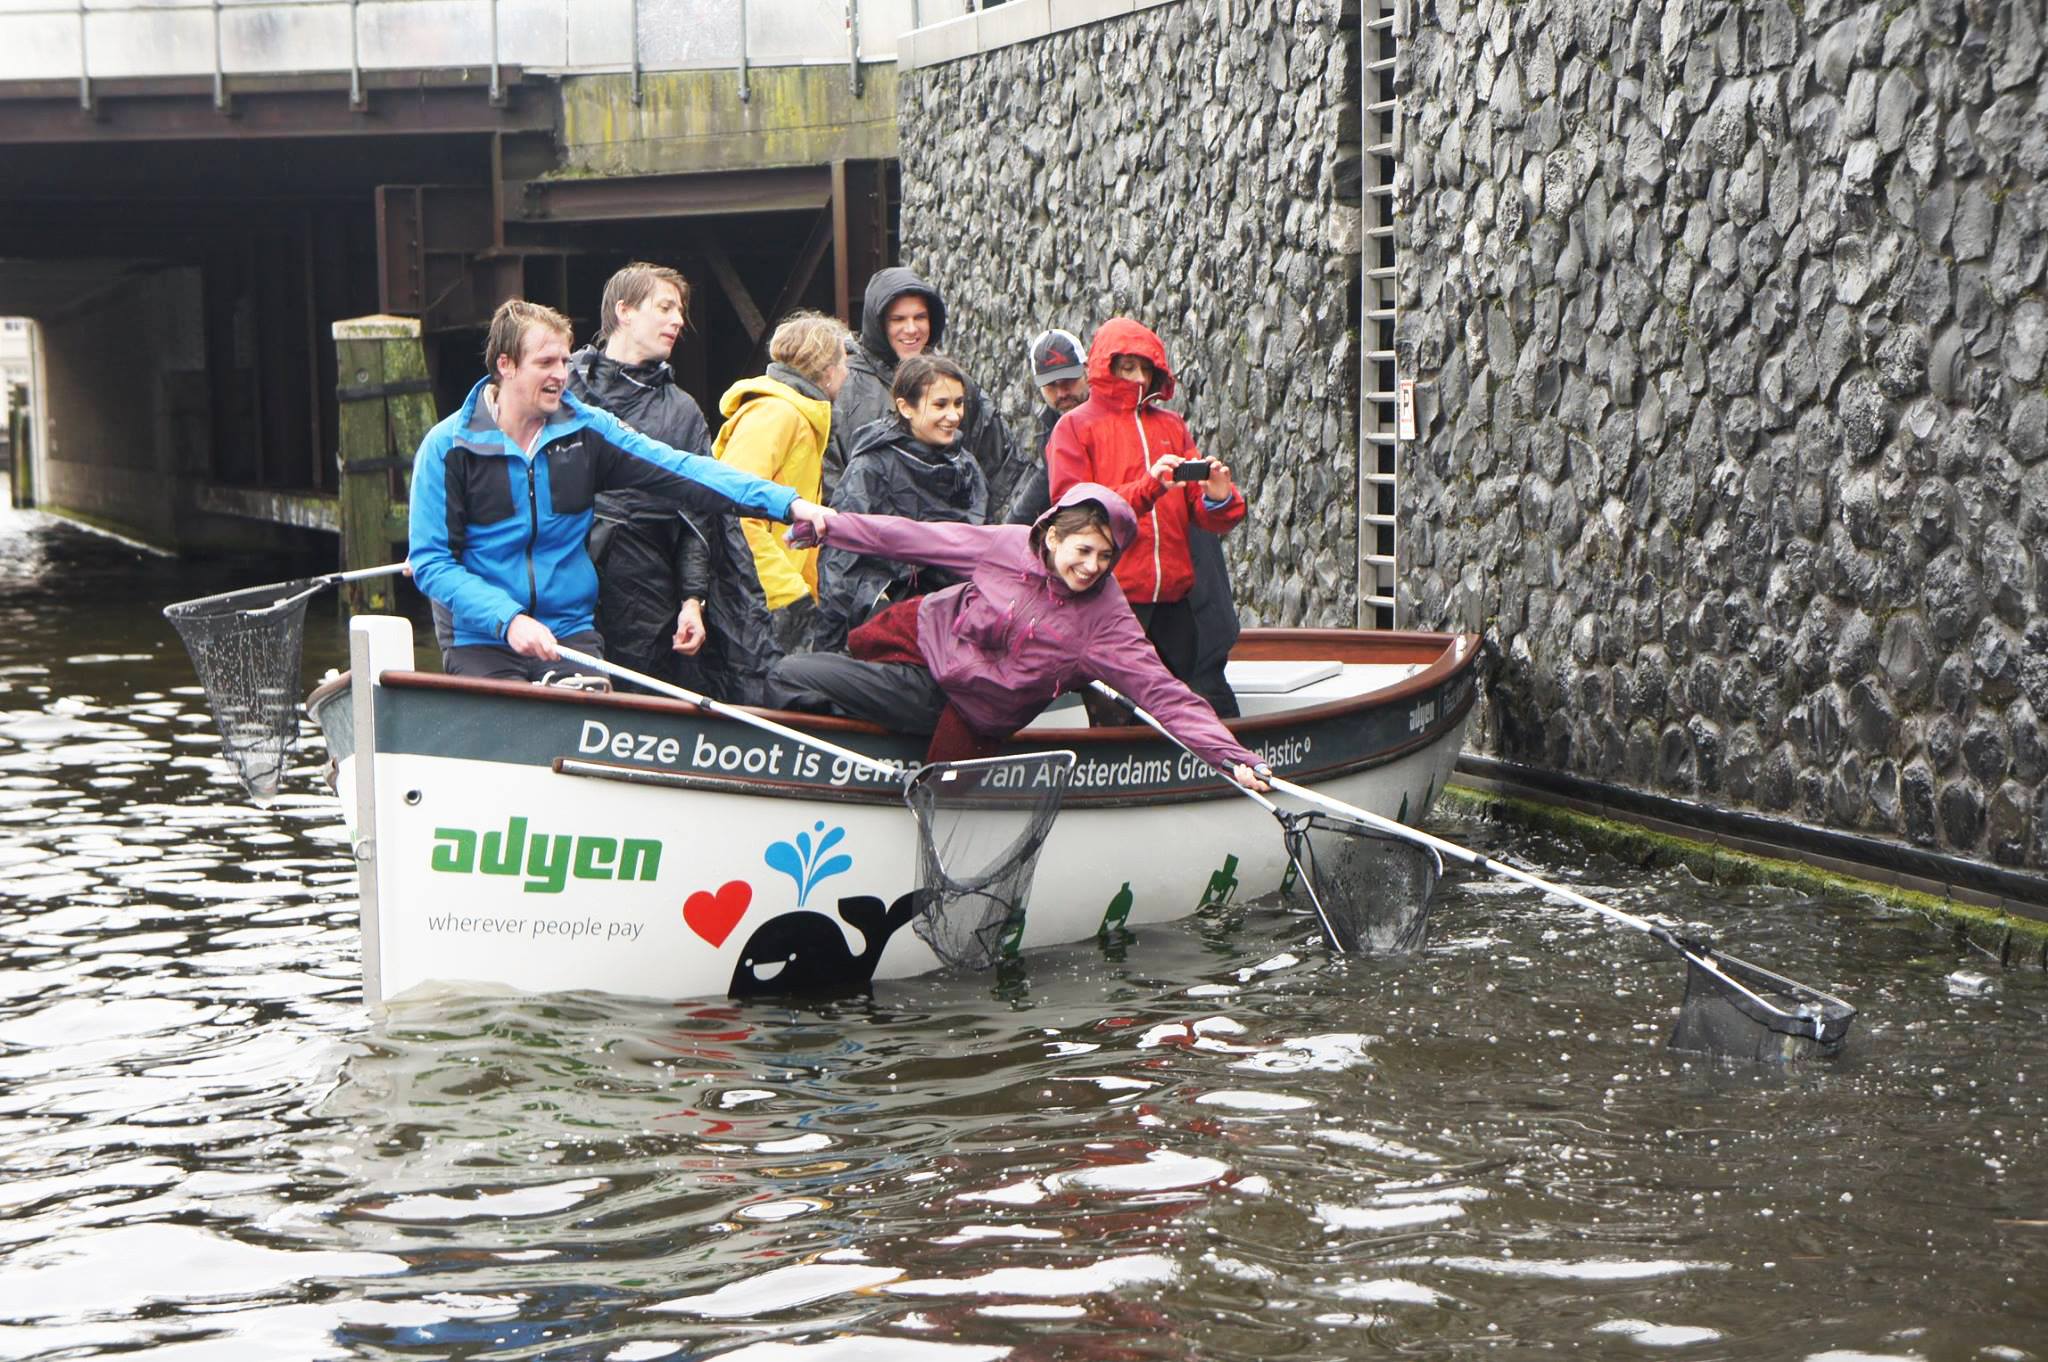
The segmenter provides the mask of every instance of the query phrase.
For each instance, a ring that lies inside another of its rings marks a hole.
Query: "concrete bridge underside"
[[[352,108],[347,85],[325,77],[240,82],[227,111],[217,110],[209,81],[98,82],[90,111],[62,84],[0,83],[0,313],[37,321],[41,389],[34,457],[34,502],[173,548],[212,549],[297,540],[336,525],[338,386],[330,327],[340,319],[382,312],[420,318],[438,409],[447,411],[479,374],[482,325],[502,298],[522,295],[561,308],[591,335],[603,280],[629,258],[675,265],[692,281],[692,328],[673,360],[682,383],[712,411],[726,384],[760,367],[772,320],[799,305],[851,316],[868,273],[895,256],[894,66],[874,66],[856,95],[843,68],[754,69],[743,101],[730,71],[642,73],[636,102],[623,75],[544,77],[503,69],[495,101],[481,72],[378,73]]]

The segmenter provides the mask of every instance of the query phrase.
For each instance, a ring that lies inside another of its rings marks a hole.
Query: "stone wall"
[[[1557,0],[1414,0],[1403,52],[1401,373],[1422,381],[1423,431],[1403,470],[1401,571],[1406,623],[1483,627],[1498,651],[1487,737],[1501,757],[1641,788],[1887,836],[2005,865],[2048,868],[2048,388],[2048,308],[2041,291],[2048,246],[2048,109],[2039,0],[1919,0],[1915,3]]]
[[[1356,124],[1356,19],[1343,19],[1337,0],[1180,0],[1163,6],[902,72],[899,93],[902,259],[942,287],[950,313],[947,347],[999,400],[1013,431],[1035,439],[1035,403],[1023,357],[1029,336],[1049,324],[1088,334],[1111,315],[1131,315],[1161,333],[1182,385],[1177,401],[1203,451],[1230,464],[1250,499],[1251,519],[1226,541],[1246,622],[1349,624],[1357,619],[1357,205]]]

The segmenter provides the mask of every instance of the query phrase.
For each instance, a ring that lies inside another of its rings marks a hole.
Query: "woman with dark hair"
[[[979,464],[960,445],[959,432],[967,411],[967,381],[961,369],[949,359],[921,354],[905,358],[896,368],[892,395],[895,412],[853,433],[847,464],[829,501],[832,508],[856,514],[894,516],[916,521],[981,524],[987,519],[988,487]],[[960,578],[946,570],[848,550],[828,542],[820,555],[817,572],[819,605],[809,646],[820,652],[844,648],[848,633],[885,606],[952,585]]]
[[[850,634],[850,655],[815,653],[787,656],[768,677],[768,700],[777,707],[850,716],[904,731],[932,734],[927,759],[940,762],[987,754],[1061,694],[1100,678],[1143,706],[1189,746],[1248,788],[1265,789],[1263,764],[1220,723],[1210,706],[1167,671],[1132,613],[1111,569],[1137,535],[1136,518],[1125,500],[1105,487],[1083,482],[1072,487],[1032,527],[920,523],[894,517],[828,512],[823,539],[832,548],[925,564],[959,574],[967,580],[918,600],[893,604]],[[814,537],[802,526],[790,542],[805,545]]]

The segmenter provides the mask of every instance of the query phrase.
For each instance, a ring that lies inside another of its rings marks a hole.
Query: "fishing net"
[[[1761,967],[1687,941],[1679,941],[1687,960],[1687,988],[1669,1044],[1672,1048],[1743,1060],[1777,1063],[1832,1055],[1840,1050],[1856,1011],[1849,1003]]]
[[[1364,829],[1358,824],[1312,813],[1283,815],[1286,849],[1295,868],[1294,889],[1307,895],[1338,951],[1395,954],[1418,950],[1426,937],[1429,902],[1442,872],[1442,861],[1434,849]]]
[[[923,903],[913,929],[945,965],[983,971],[1017,950],[1036,862],[1052,827],[1076,760],[1073,752],[1061,751],[933,765],[921,769],[907,785],[906,801],[919,824],[919,888]]]
[[[172,604],[163,610],[188,650],[214,716],[226,756],[251,796],[266,800],[278,792],[298,725],[297,699],[306,601],[324,585],[324,579],[302,579]]]

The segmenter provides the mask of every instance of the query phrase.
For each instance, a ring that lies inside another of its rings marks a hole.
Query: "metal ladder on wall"
[[[1398,207],[1395,196],[1395,171],[1398,158],[1399,114],[1395,77],[1397,50],[1396,10],[1399,0],[1362,0],[1360,7],[1361,212],[1360,327],[1360,621],[1365,627],[1396,628],[1397,479],[1401,444],[1398,418],[1399,396],[1395,344],[1398,292],[1395,229]]]

